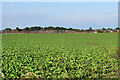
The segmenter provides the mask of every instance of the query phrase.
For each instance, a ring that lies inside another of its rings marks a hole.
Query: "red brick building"
[[[22,30],[24,31],[20,31],[20,33],[30,33],[28,31]]]
[[[41,30],[37,31],[32,31],[29,33],[57,33],[57,31],[55,30]]]
[[[75,33],[75,31],[70,30],[66,30],[65,33]]]
[[[19,31],[15,30],[11,30],[10,33],[19,33]]]
[[[12,31],[8,30],[2,30],[2,33],[10,33]]]

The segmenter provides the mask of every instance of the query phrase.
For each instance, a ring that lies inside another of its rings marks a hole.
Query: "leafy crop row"
[[[4,76],[5,79],[19,78],[35,78],[39,79],[44,78],[117,78],[118,76],[118,59],[116,53],[118,44],[117,43],[117,34],[3,34],[2,37],[2,67],[2,72]]]

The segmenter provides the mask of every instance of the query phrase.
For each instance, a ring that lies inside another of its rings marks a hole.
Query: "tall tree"
[[[92,27],[91,26],[88,30],[88,31],[92,31]]]
[[[22,31],[22,29],[19,29],[17,26],[15,30],[19,31],[18,32]]]
[[[19,28],[17,26],[15,30],[19,31]]]

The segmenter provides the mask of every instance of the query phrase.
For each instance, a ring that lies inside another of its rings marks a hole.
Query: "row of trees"
[[[51,27],[53,26],[46,27],[42,27],[36,26],[34,27],[26,27],[22,29],[21,29],[17,27],[15,28],[17,29],[12,29],[14,30],[21,31],[23,30],[28,31],[33,31],[46,30],[76,30],[72,28],[57,27]],[[11,28],[6,28],[3,30],[12,30]]]
[[[81,29],[82,30],[78,29],[69,28],[59,27],[51,27],[53,26],[46,27],[42,27],[37,26],[33,27],[26,27],[22,29],[21,29],[18,27],[16,27],[16,29],[12,29],[14,30],[20,31],[19,32],[24,30],[29,32],[32,31],[46,30],[72,30],[77,32],[78,31],[82,31],[80,32],[85,31],[93,31],[92,27],[90,27],[90,28],[85,30]],[[103,28],[102,29],[98,29],[98,31],[103,30],[103,31],[108,30],[112,30],[114,29],[108,28],[109,29]],[[6,28],[3,30],[12,30],[11,28]],[[120,28],[115,28],[114,30],[120,30]]]

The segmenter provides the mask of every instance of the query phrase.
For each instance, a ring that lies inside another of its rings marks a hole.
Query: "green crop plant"
[[[67,34],[56,33],[54,34],[2,34],[2,69],[1,71],[4,76],[4,79],[22,79],[26,78],[37,79],[42,79],[46,78],[55,79],[68,78],[66,79],[76,78],[80,79],[87,78],[118,78],[118,63],[117,51],[116,51],[118,47],[118,34],[105,33],[99,34],[90,33],[80,34],[81,33]]]

